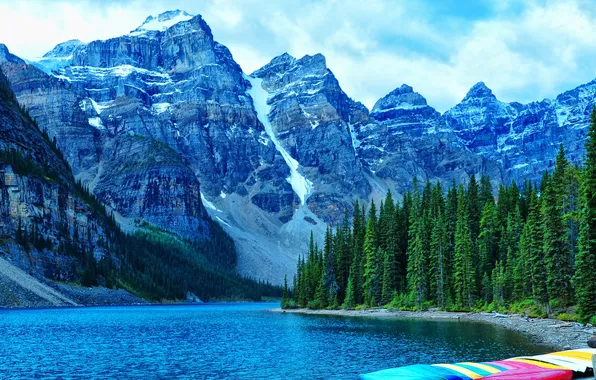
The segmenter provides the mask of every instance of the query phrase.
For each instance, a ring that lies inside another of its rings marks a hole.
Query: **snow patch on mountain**
[[[156,103],[152,105],[152,107],[153,111],[157,114],[161,114],[167,111],[168,111],[172,104],[164,102],[162,103]]]
[[[204,206],[214,211],[218,212],[222,212],[221,210],[217,208],[214,204],[206,199],[202,193],[201,194],[201,200]]]
[[[98,129],[105,129],[103,125],[100,117],[94,117],[88,119],[88,123],[92,126]]]
[[[271,107],[267,102],[269,95],[267,91],[262,88],[262,84],[263,80],[259,78],[245,77],[250,82],[252,87],[248,92],[253,100],[255,110],[259,119],[265,128],[265,130],[290,169],[290,176],[286,180],[291,184],[292,188],[301,200],[301,204],[305,204],[306,200],[312,191],[313,183],[302,175],[299,171],[299,164],[287,151],[281,144],[276,137],[268,117]]]
[[[149,16],[142,25],[130,33],[131,36],[140,36],[144,34],[149,31],[155,31],[162,32],[180,22],[187,21],[193,18],[194,16],[184,11],[175,10],[173,11],[169,11],[162,13],[155,17],[153,16]]]

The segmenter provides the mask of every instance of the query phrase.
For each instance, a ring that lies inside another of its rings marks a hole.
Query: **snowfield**
[[[276,137],[268,117],[271,108],[267,103],[269,95],[267,91],[262,88],[262,79],[249,77],[245,78],[250,81],[252,87],[248,92],[252,98],[257,115],[259,119],[264,126],[269,137],[284,159],[290,170],[290,175],[287,179],[295,193],[299,196],[302,205],[312,192],[313,185],[311,181],[305,178],[299,171],[299,164],[287,151],[281,144]]]

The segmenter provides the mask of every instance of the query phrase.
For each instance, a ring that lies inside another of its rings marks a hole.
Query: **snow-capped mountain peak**
[[[180,22],[191,20],[194,16],[184,11],[178,10],[170,10],[162,13],[157,16],[150,16],[145,20],[143,24],[129,34],[134,35],[139,35],[151,31],[156,31],[161,32]]]

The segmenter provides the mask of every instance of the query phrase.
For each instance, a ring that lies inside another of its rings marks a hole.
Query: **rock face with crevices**
[[[442,115],[429,105],[423,95],[403,84],[379,100],[371,111],[346,95],[321,54],[296,58],[284,53],[248,76],[234,60],[231,51],[216,41],[204,18],[176,10],[148,17],[143,24],[125,36],[85,43],[74,39],[58,45],[42,58],[26,62],[12,55],[0,44],[0,67],[6,72],[18,99],[61,148],[77,179],[89,187],[105,204],[115,211],[121,224],[133,228],[137,219],[195,240],[210,232],[204,222],[207,212],[233,236],[239,251],[238,270],[242,274],[282,283],[284,275],[294,273],[296,257],[305,250],[311,229],[319,239],[328,224],[338,224],[345,211],[351,212],[353,200],[379,200],[389,189],[398,197],[412,186],[412,180],[466,183],[472,174],[489,174],[495,187],[507,181],[539,180],[543,171],[552,168],[559,143],[564,145],[571,162],[580,163],[590,113],[596,101],[596,80],[553,98],[527,104],[500,102],[484,83],[475,84],[461,102]]]
[[[490,175],[497,182],[502,180],[500,169],[497,163],[473,153],[450,128],[446,128],[440,113],[430,106],[422,95],[414,91],[412,87],[404,84],[379,100],[372,109],[369,120],[357,127],[358,154],[364,165],[377,179],[384,181],[391,191],[409,189],[412,185],[412,178],[416,177],[420,180],[441,181],[446,187],[454,180],[459,183],[468,181],[472,173],[481,173]]]
[[[545,170],[552,169],[560,143],[565,147],[568,159],[575,163],[580,163],[583,158],[585,136],[589,122],[589,116],[596,102],[596,80],[559,95],[554,99],[547,99],[527,104],[501,102],[483,82],[474,85],[462,101],[443,115],[444,124],[458,135],[463,144],[476,154],[486,159],[499,163],[503,173],[503,180],[508,181],[514,180],[519,184],[525,179],[538,181]]]
[[[69,167],[47,137],[43,135],[27,113],[20,107],[9,86],[7,79],[0,70],[0,252],[15,265],[37,276],[63,281],[80,280],[81,258],[69,255],[66,248],[75,241],[98,261],[103,258],[113,259],[106,248],[105,218],[94,211],[86,204],[77,190]]]
[[[253,73],[253,77],[262,79],[262,86],[269,95],[268,103],[271,108],[269,118],[276,136],[282,146],[299,164],[306,179],[312,183],[312,188],[308,196],[307,202],[311,210],[326,222],[337,224],[340,220],[345,209],[351,210],[354,199],[365,198],[370,194],[370,186],[364,176],[352,142],[351,124],[367,118],[368,112],[362,104],[353,101],[342,91],[336,78],[327,67],[325,58],[320,54],[313,56],[306,56],[298,60],[286,53],[273,59],[270,63]]]

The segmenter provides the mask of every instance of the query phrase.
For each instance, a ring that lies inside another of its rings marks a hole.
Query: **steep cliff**
[[[0,73],[0,248],[12,262],[36,275],[63,281],[81,280],[81,271],[90,270],[89,259],[98,262],[105,258],[110,261],[115,260],[108,251],[105,242],[109,239],[105,230],[107,220],[89,207],[82,197],[82,190],[76,186],[68,165],[62,158],[61,153],[37,127],[32,119],[18,104],[4,75]],[[73,246],[79,243],[82,250],[73,255]]]
[[[494,186],[511,180],[538,179],[543,171],[552,167],[559,143],[563,143],[572,162],[581,161],[587,117],[595,102],[596,82],[588,83],[553,99],[525,104],[500,102],[483,82],[474,86],[460,103],[442,115],[411,87],[404,84],[379,100],[371,111],[346,95],[321,54],[296,58],[284,53],[250,75],[244,74],[226,47],[216,42],[204,18],[176,10],[148,17],[143,24],[125,36],[85,43],[74,39],[58,45],[40,59],[25,62],[0,45],[0,67],[5,70],[19,100],[61,148],[75,175],[114,213],[121,226],[128,231],[144,230],[145,223],[191,241],[208,237],[212,228],[209,215],[233,237],[239,253],[237,267],[240,274],[282,282],[284,274],[293,274],[297,255],[305,250],[311,229],[320,240],[328,224],[337,224],[345,211],[351,212],[353,200],[379,199],[390,189],[397,197],[410,187],[414,175],[421,181],[466,182],[473,173],[490,175]]]
[[[499,101],[487,86],[481,82],[473,86],[462,101],[443,115],[446,127],[455,132],[464,144],[473,152],[486,159],[498,162],[501,166],[504,174],[503,179],[507,181],[514,180],[520,183],[525,179],[539,180],[544,170],[552,169],[559,145],[563,144],[566,150],[567,156],[572,162],[579,163],[583,157],[584,151],[585,132],[588,125],[589,115],[596,102],[596,80],[559,95],[555,100],[547,99],[527,104],[513,103],[506,103]]]
[[[370,192],[370,187],[362,172],[360,163],[356,157],[351,135],[351,123],[355,123],[367,117],[368,112],[362,104],[354,102],[342,91],[336,78],[327,67],[325,58],[320,54],[296,59],[287,54],[283,54],[252,74],[253,78],[262,79],[253,81],[253,86],[267,91],[267,104],[270,110],[267,116],[271,126],[270,134],[278,141],[278,149],[288,155],[299,167],[298,173],[293,176],[303,176],[302,184],[293,184],[294,190],[313,212],[327,222],[339,223],[345,209],[351,209],[354,199],[367,197]],[[294,164],[290,161],[287,165],[291,168]]]
[[[41,59],[29,64],[5,52],[0,64],[7,72],[18,98],[51,136],[56,138],[75,174],[105,204],[114,210],[123,228],[134,231],[140,219],[190,239],[201,239],[207,231],[202,199],[206,201],[213,216],[235,236],[250,236],[236,239],[240,250],[238,269],[247,276],[282,280],[284,271],[292,267],[296,251],[279,268],[278,234],[282,225],[292,219],[300,200],[286,179],[290,173],[256,114],[249,92],[252,87],[227,49],[213,40],[211,30],[200,16],[192,17],[182,11],[172,11],[147,20],[144,25],[127,35],[104,41],[94,41],[88,44],[70,41],[59,45]],[[290,251],[297,244],[287,241]]]
[[[372,109],[369,121],[357,128],[358,155],[367,169],[373,173],[375,178],[386,183],[390,190],[399,192],[410,187],[413,177],[423,180],[439,181],[447,185],[453,180],[459,183],[466,182],[472,173],[482,173],[490,175],[495,181],[501,181],[502,177],[497,163],[477,155],[470,151],[456,134],[445,126],[440,113],[427,104],[426,99],[411,87],[404,84],[379,100]]]

